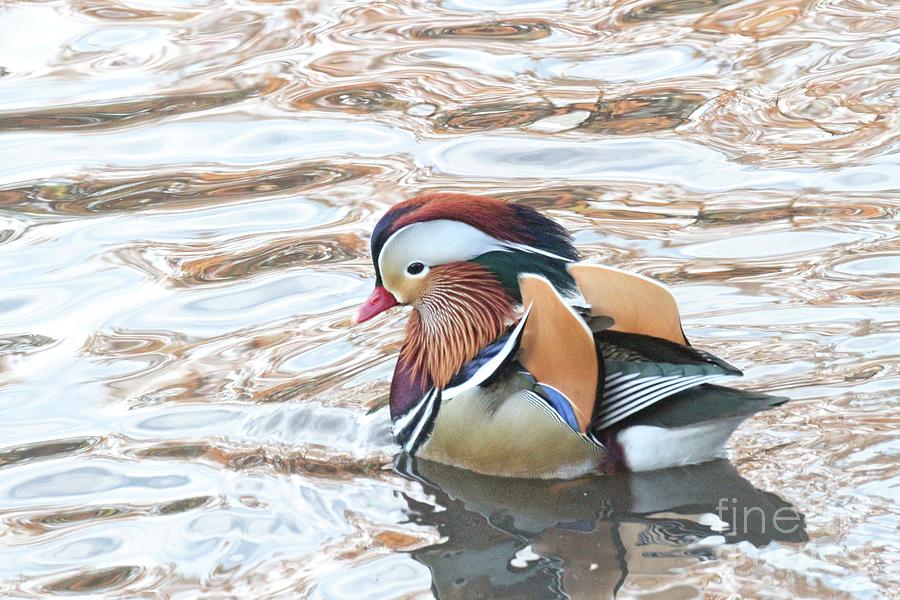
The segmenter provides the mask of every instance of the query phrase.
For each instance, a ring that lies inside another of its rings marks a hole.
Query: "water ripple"
[[[136,176],[99,180],[87,175],[77,179],[40,181],[0,187],[0,207],[27,214],[91,215],[157,209],[195,208],[200,205],[302,192],[372,175],[378,172],[375,168],[363,165],[337,165],[314,162],[241,171],[199,172],[171,172],[151,178]]]
[[[109,592],[117,590],[132,583],[142,575],[144,570],[138,566],[121,566],[95,570],[90,570],[70,576],[57,579],[46,584],[44,590],[51,593],[63,593],[76,594]]]
[[[624,0],[613,2],[466,0],[325,3],[192,0],[50,0],[7,4],[0,13],[0,37],[11,48],[0,67],[0,398],[4,444],[0,450],[0,596],[37,598],[55,595],[138,597],[593,597],[605,595],[760,597],[777,589],[786,597],[888,596],[900,585],[889,558],[896,553],[896,401],[898,389],[900,173],[899,12],[886,0]],[[747,421],[731,441],[732,459],[692,469],[572,482],[501,482],[396,457],[385,403],[407,313],[402,308],[352,328],[349,319],[373,285],[367,238],[383,211],[405,197],[438,191],[497,195],[545,211],[570,229],[585,258],[658,278],[674,288],[691,341],[736,363],[747,373],[739,385],[786,394],[793,402]],[[794,535],[725,531],[713,517],[720,498],[739,498],[769,515],[784,508],[804,524]]]
[[[551,27],[547,22],[535,21],[514,21],[510,20],[471,24],[447,25],[420,29],[412,32],[412,37],[427,39],[435,39],[494,40],[533,41],[548,37],[551,32]]]
[[[171,117],[234,104],[259,94],[260,89],[250,89],[222,92],[200,92],[192,94],[174,95],[96,104],[58,107],[50,110],[0,113],[0,131],[23,131],[32,130],[45,131],[96,130],[129,125],[146,121],[158,121],[161,113]]]

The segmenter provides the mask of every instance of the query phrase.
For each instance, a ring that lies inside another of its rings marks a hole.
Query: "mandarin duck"
[[[690,344],[684,333],[675,300],[665,286],[648,277],[581,261],[570,234],[559,224],[530,207],[489,197],[458,194],[427,194],[394,205],[377,223],[370,241],[376,279],[374,290],[353,319],[359,324],[399,304],[412,306],[390,389],[390,413],[395,440],[408,454],[489,475],[530,478],[571,478],[593,472],[644,471],[707,461],[721,456],[729,436],[747,416],[787,401],[783,398],[713,385],[711,380],[743,374],[738,368]]]

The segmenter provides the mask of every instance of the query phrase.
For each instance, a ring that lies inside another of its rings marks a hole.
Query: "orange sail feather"
[[[531,310],[523,332],[519,361],[540,383],[551,386],[561,392],[571,404],[581,432],[585,432],[590,422],[595,402],[599,375],[597,358],[593,337],[584,320],[572,310],[549,281],[542,277],[533,275],[523,275],[518,279],[524,306],[530,306]]]
[[[591,306],[591,316],[603,315],[611,317],[615,320],[612,330],[647,335],[665,339],[680,344],[689,345],[682,329],[680,317],[675,298],[665,286],[647,277],[596,264],[575,263],[567,267],[580,289],[584,298]]]

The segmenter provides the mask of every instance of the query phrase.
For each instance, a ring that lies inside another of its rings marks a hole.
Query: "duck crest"
[[[483,349],[505,333],[508,325],[515,317],[515,305],[495,276],[482,266],[467,262],[444,265],[433,270],[428,290],[416,304],[408,322],[406,339],[401,350],[391,389],[391,414],[395,420],[409,410],[430,387],[444,389],[460,369]]]

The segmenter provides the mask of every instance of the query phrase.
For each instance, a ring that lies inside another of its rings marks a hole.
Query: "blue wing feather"
[[[447,387],[452,388],[462,384],[473,378],[480,368],[485,365],[502,351],[511,334],[511,332],[502,336],[481,350],[478,355],[462,367],[450,381]],[[500,370],[509,363],[505,360],[495,372]],[[487,380],[479,385],[483,385],[487,385],[491,382]],[[508,359],[513,360],[512,356]]]
[[[573,410],[571,402],[560,392],[552,387],[538,383],[538,392],[574,431],[580,433],[578,422]]]

